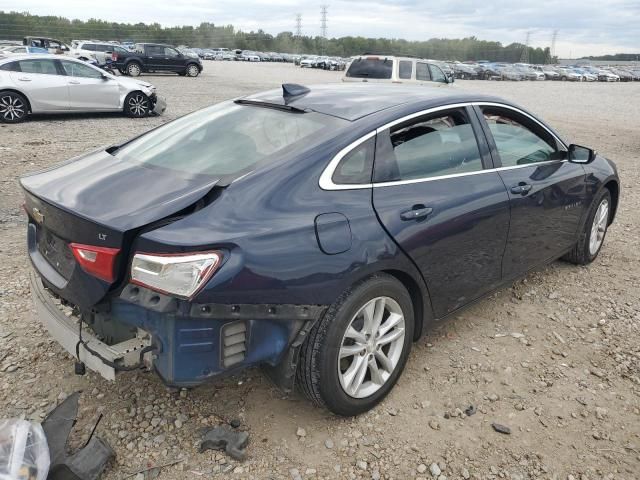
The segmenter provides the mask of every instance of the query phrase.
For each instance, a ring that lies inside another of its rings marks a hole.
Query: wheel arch
[[[28,111],[29,113],[33,113],[31,103],[31,101],[26,93],[20,91],[14,88],[4,88],[0,89],[0,94],[4,93],[9,92],[21,95],[26,100],[27,104]]]
[[[612,204],[612,212],[609,218],[609,226],[613,221],[617,212],[619,200],[620,189],[618,181],[615,179],[611,179],[604,183],[603,188],[606,188],[609,192],[611,196]]]
[[[414,342],[422,336],[425,324],[432,320],[431,309],[427,291],[425,286],[420,284],[412,275],[404,271],[396,269],[386,269],[380,271],[393,277],[401,283],[407,290],[411,298],[414,312]]]

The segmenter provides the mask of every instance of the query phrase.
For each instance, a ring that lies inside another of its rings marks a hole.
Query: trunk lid
[[[210,192],[220,179],[204,175],[189,177],[169,169],[120,159],[103,150],[86,155],[78,160],[20,178],[25,194],[25,208],[29,216],[28,243],[30,259],[48,287],[65,299],[83,308],[88,308],[102,299],[112,285],[85,272],[73,257],[69,244],[74,243],[120,249],[115,267],[117,280],[124,277],[131,241],[144,227],[188,209]]]

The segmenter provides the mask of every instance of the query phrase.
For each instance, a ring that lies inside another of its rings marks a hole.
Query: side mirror
[[[446,76],[447,82],[448,83],[454,83],[455,81],[455,76],[452,74]]]
[[[107,81],[105,80],[109,80],[111,78],[109,77],[104,73],[101,74],[101,79]]]
[[[594,150],[586,147],[574,144],[570,144],[568,151],[568,157],[569,162],[574,163],[584,164],[591,163],[595,159],[596,153]]]

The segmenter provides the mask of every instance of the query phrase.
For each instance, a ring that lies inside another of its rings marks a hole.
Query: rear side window
[[[337,166],[332,176],[332,181],[336,184],[371,184],[373,162],[375,147],[375,137],[372,137],[355,148],[344,157],[342,159]]]
[[[388,139],[381,139],[379,150],[376,154],[375,182],[422,179],[483,170],[482,161],[474,131],[463,109],[448,112],[420,118],[399,126],[388,132]]]
[[[380,79],[391,79],[392,76],[393,60],[387,58],[368,57],[364,58],[357,58],[353,60],[346,74],[346,77]]]
[[[417,62],[416,67],[416,80],[421,81],[430,81],[431,79],[427,64],[422,62]]]
[[[8,71],[19,72],[21,71],[20,67],[19,62],[10,62],[0,66],[0,70]]]
[[[95,45],[96,49],[96,51],[103,52],[109,52],[113,50],[113,49],[111,45],[103,44],[98,44],[100,45]]]
[[[143,51],[148,55],[157,55],[161,56],[165,54],[165,48],[161,46],[151,45],[147,45],[145,50]]]
[[[412,61],[402,60],[403,61],[399,61],[399,78],[402,79],[411,79],[412,75],[413,66],[413,62]]]
[[[56,75],[58,74],[54,60],[35,59],[37,60],[23,60],[19,61],[21,71],[25,73],[43,74]]]
[[[83,44],[81,48],[82,50],[91,51],[96,51],[96,45],[94,44]]]
[[[236,176],[253,170],[257,164],[264,164],[280,159],[288,153],[303,151],[335,134],[335,129],[345,126],[348,122],[338,118],[313,112],[305,113],[295,113],[269,108],[225,102],[185,116],[156,129],[130,142],[114,153],[117,158],[151,167],[167,168],[186,176],[209,175],[215,177]]]

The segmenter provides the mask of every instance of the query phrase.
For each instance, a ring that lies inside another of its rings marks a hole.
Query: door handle
[[[30,78],[23,77],[19,77],[18,79],[19,81],[28,82],[32,81],[32,79]]]
[[[69,83],[72,84],[76,85],[80,84],[80,81],[72,80],[70,80]]]
[[[425,207],[424,205],[415,205],[409,210],[405,211],[400,214],[401,219],[405,221],[415,220],[419,220],[424,218],[428,216],[428,215],[432,213],[433,209],[429,207]]]
[[[510,191],[514,194],[526,195],[530,190],[531,190],[532,186],[523,182],[521,182],[517,185],[511,187]]]

